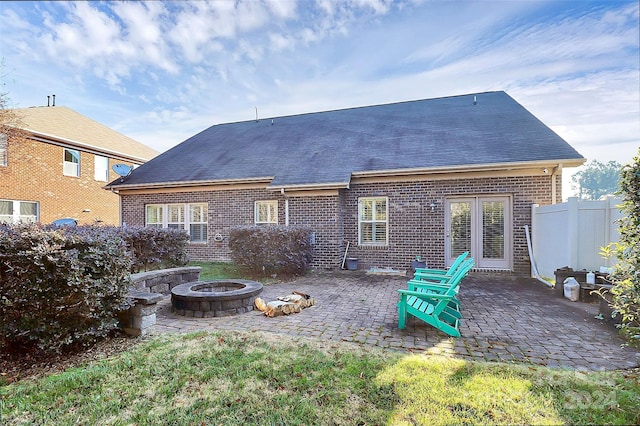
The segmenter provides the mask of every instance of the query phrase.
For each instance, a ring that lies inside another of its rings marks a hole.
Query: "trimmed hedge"
[[[313,259],[313,246],[311,242],[312,231],[308,228],[290,227],[273,225],[265,226],[254,226],[234,227],[229,233],[229,248],[231,252],[231,258],[234,263],[245,266],[253,273],[296,275],[304,273],[309,267]]]
[[[144,227],[126,227],[118,229],[125,241],[133,256],[132,273],[151,270],[161,269],[184,266],[188,263],[187,247],[190,239],[189,234],[183,230],[168,228]]]
[[[186,249],[189,239],[187,232],[169,229],[130,227],[122,228],[103,226],[54,227],[35,224],[0,225],[0,337],[4,342],[17,347],[37,347],[44,351],[60,352],[66,347],[76,344],[90,344],[118,327],[117,314],[130,306],[128,295],[131,273],[143,270],[166,268],[185,265],[187,261]]]
[[[19,346],[35,346],[45,351],[59,352],[72,344],[89,344],[106,335],[117,326],[117,313],[129,306],[127,295],[130,283],[131,256],[127,255],[126,243],[116,228],[103,228],[89,227],[58,229],[44,228],[36,224],[7,226],[0,225],[0,323],[1,337],[9,344]]]

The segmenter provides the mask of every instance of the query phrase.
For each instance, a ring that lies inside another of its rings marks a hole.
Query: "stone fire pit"
[[[253,310],[256,296],[262,292],[263,288],[262,284],[254,281],[234,279],[222,279],[218,280],[191,282],[179,285],[171,290],[171,299],[173,310],[176,314],[191,317],[215,317],[228,316]]]

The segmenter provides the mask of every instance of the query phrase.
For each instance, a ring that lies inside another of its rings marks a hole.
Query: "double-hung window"
[[[63,174],[66,176],[80,177],[80,151],[65,148],[64,153]]]
[[[189,204],[189,230],[191,241],[206,242],[207,238],[207,213],[205,204]]]
[[[0,200],[0,223],[36,222],[38,221],[38,203],[29,201],[4,200]]]
[[[387,197],[365,197],[358,200],[358,223],[359,245],[384,246],[388,245],[388,201]]]
[[[278,224],[278,200],[265,200],[261,201],[255,201],[254,218],[254,222],[256,225],[267,224]]]
[[[167,206],[167,226],[165,227],[176,229],[185,229],[185,220],[184,216],[185,206],[184,204],[171,204]]]
[[[109,161],[108,157],[98,156],[100,155],[95,155],[94,166],[94,179],[97,181],[108,181],[109,175]]]
[[[183,230],[189,233],[191,242],[207,242],[207,205],[203,203],[185,204],[176,204],[160,204],[146,205],[145,212],[146,226],[162,228],[169,228]]]
[[[162,228],[163,226],[163,205],[147,205],[145,214],[146,218],[145,222],[146,226]]]

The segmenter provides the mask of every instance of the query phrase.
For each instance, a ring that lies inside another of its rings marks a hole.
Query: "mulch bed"
[[[129,337],[122,335],[116,335],[104,339],[89,347],[84,347],[58,354],[49,354],[36,351],[16,351],[0,345],[0,386],[27,379],[32,379],[51,374],[60,373],[70,368],[77,367],[87,363],[111,357],[127,350],[143,340],[139,338]]]

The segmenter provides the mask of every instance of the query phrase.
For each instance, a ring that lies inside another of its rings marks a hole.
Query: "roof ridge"
[[[264,117],[264,118],[235,121],[216,124],[215,126],[238,124],[253,122],[257,122],[265,120],[272,120],[286,118],[306,116],[310,115],[327,113],[348,111],[371,108],[405,104],[418,102],[431,101],[459,98],[469,96],[477,96],[487,94],[503,93],[510,97],[504,90],[475,92],[470,93],[429,98],[407,100],[369,105],[364,105],[332,109],[328,110],[315,111],[277,116]]]

